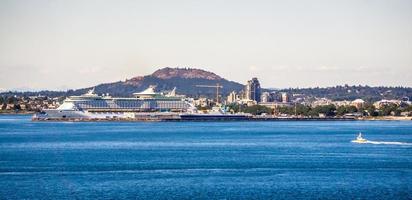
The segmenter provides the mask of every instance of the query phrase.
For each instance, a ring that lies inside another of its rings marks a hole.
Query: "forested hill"
[[[199,69],[189,68],[171,68],[167,67],[158,70],[149,75],[142,76],[138,76],[122,81],[101,84],[86,88],[64,91],[51,91],[29,92],[8,92],[0,93],[3,96],[35,96],[39,95],[51,97],[56,97],[78,95],[84,94],[88,90],[94,87],[97,94],[104,94],[108,93],[113,96],[120,97],[130,97],[135,92],[139,92],[145,89],[151,85],[156,85],[158,91],[172,90],[175,86],[177,89],[177,93],[193,97],[205,96],[210,98],[214,98],[216,94],[215,88],[200,88],[195,85],[215,85],[218,83],[223,86],[219,93],[224,97],[228,95],[231,91],[239,91],[243,89],[245,85],[232,81],[228,80],[212,72]],[[306,96],[319,97],[325,97],[334,100],[353,100],[359,98],[369,101],[374,101],[384,99],[401,99],[405,97],[412,99],[412,88],[406,87],[383,87],[357,86],[340,86],[321,88],[292,88],[278,90],[281,92],[287,92],[291,94],[302,94]],[[266,88],[264,91],[268,91]]]
[[[408,87],[383,87],[357,86],[350,86],[347,85],[343,86],[339,86],[322,88],[318,87],[312,88],[292,88],[279,90],[282,92],[288,92],[294,94],[302,94],[306,96],[321,97],[328,98],[334,100],[352,100],[360,98],[367,101],[375,101],[383,99],[401,99],[405,97],[412,99],[412,88]]]

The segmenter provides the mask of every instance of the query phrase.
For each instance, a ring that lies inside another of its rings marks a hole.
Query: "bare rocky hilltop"
[[[193,79],[197,78],[199,79],[216,80],[220,80],[224,79],[214,73],[199,69],[191,68],[171,68],[167,67],[158,70],[154,72],[151,76],[156,77],[160,79],[182,78],[185,79]]]
[[[202,95],[211,97],[215,96],[215,89],[211,88],[200,88],[195,85],[215,85],[218,83],[223,86],[220,94],[226,95],[232,91],[240,91],[244,86],[239,83],[225,79],[214,73],[200,69],[188,68],[173,68],[167,67],[155,71],[154,73],[144,76],[139,76],[117,82],[100,84],[96,86],[94,86],[97,93],[108,93],[113,96],[131,96],[132,93],[141,91],[152,85],[156,85],[156,89],[159,91],[163,91],[172,90],[175,86],[177,89],[177,93],[179,93],[194,97]],[[68,90],[68,95],[76,94],[80,94],[85,92],[92,87],[69,91]]]

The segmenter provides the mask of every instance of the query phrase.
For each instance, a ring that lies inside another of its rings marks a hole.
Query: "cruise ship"
[[[144,91],[137,93],[133,93],[133,98],[115,98],[108,96],[100,96],[94,93],[94,89],[89,90],[87,93],[80,96],[70,96],[56,109],[45,109],[33,116],[33,120],[76,120],[123,119],[151,119],[174,118],[179,117],[179,113],[191,113],[196,112],[196,109],[184,96],[176,95],[176,88],[166,94],[154,92],[155,86],[151,86]]]

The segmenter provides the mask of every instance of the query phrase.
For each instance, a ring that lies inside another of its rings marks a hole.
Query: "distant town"
[[[343,117],[365,118],[391,116],[394,117],[412,117],[412,103],[407,95],[399,99],[382,99],[375,101],[367,101],[361,98],[353,100],[334,100],[323,97],[321,98],[299,93],[287,92],[280,90],[274,90],[262,89],[257,77],[246,82],[243,89],[239,91],[232,91],[226,96],[222,96],[219,91],[224,87],[218,83],[210,85],[197,85],[193,86],[201,90],[207,88],[215,91],[215,97],[186,97],[182,94],[185,98],[189,99],[198,110],[204,113],[209,113],[214,107],[218,106],[223,108],[228,112],[233,114],[238,113],[247,113],[256,116],[290,117],[301,118],[314,117],[318,118]],[[4,93],[0,96],[1,113],[31,113],[40,112],[44,109],[57,109],[68,96],[51,97],[40,95],[33,96],[21,95],[14,95],[10,96]]]
[[[333,100],[326,98],[320,98],[298,93],[281,92],[273,91],[268,91],[262,92],[260,84],[257,78],[253,78],[246,83],[245,89],[238,93],[232,91],[225,102],[231,109],[232,112],[238,112],[243,109],[243,112],[248,112],[255,115],[270,114],[277,116],[292,117],[341,117],[367,117],[390,116],[399,116],[408,117],[412,116],[412,104],[408,97],[404,97],[400,99],[382,99],[377,101],[369,102],[362,99],[348,100]],[[207,104],[201,104],[202,106]]]

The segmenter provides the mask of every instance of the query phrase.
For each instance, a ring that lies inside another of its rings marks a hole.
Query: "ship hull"
[[[221,114],[183,114],[168,112],[143,112],[145,113],[137,112],[91,112],[85,111],[63,110],[45,110],[41,113],[38,113],[33,116],[33,121],[97,121],[117,121],[121,120],[130,121],[238,121],[249,120],[252,118],[247,115]]]
[[[181,115],[180,116],[180,120],[185,121],[236,121],[249,120],[250,118],[250,117],[246,115],[242,115],[224,114],[183,114]]]

